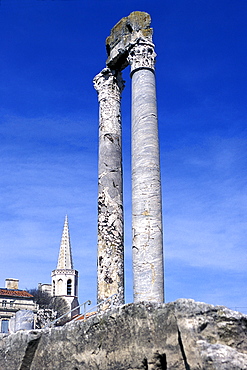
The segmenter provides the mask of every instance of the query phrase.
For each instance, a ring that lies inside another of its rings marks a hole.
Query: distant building
[[[0,328],[2,333],[8,333],[9,329],[9,323],[10,319],[14,316],[17,311],[22,310],[30,310],[37,314],[37,306],[34,301],[33,296],[26,291],[18,289],[19,281],[18,279],[12,279],[10,278],[5,280],[5,288],[0,288]]]
[[[68,218],[66,215],[65,219],[60,247],[58,261],[56,269],[52,271],[52,282],[51,295],[55,297],[59,297],[64,298],[68,305],[69,309],[73,309],[79,305],[78,298],[78,271],[73,268],[72,254],[71,247],[69,229],[68,222]],[[72,317],[79,313],[79,310],[74,310],[70,316]]]
[[[49,294],[50,296],[52,293],[52,286],[53,285],[44,283],[39,283],[38,285],[38,289],[45,293]]]

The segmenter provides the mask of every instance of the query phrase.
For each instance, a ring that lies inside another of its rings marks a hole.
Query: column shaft
[[[137,45],[130,54],[129,61],[131,65],[132,85],[132,208],[133,256],[134,298],[134,302],[144,301],[159,302],[164,302],[164,278],[163,255],[162,210],[159,149],[157,117],[155,74],[153,67],[155,54],[151,45]]]
[[[121,77],[121,73],[116,74],[106,67],[102,72],[95,77],[94,82],[95,89],[98,91],[99,107],[99,151],[98,174],[98,253],[97,294],[98,303],[116,293],[117,297],[113,301],[118,305],[124,304],[124,258],[123,229],[123,206],[122,183],[122,153],[121,112],[120,108],[121,92],[123,88],[123,81]]]

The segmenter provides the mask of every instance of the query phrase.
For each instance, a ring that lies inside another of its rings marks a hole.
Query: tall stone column
[[[124,83],[120,72],[113,71],[109,68],[105,68],[94,78],[94,86],[98,93],[99,107],[99,151],[98,174],[98,261],[97,286],[98,303],[116,293],[117,295],[114,300],[114,304],[119,305],[124,304],[124,248],[123,237],[124,233],[123,226],[123,203],[122,180],[122,145],[121,122],[121,111],[120,107],[121,93],[124,87]]]
[[[151,42],[140,40],[136,42],[129,52],[128,60],[131,67],[132,87],[132,208],[133,256],[134,300],[134,302],[144,301],[157,302],[164,302],[164,278],[163,255],[162,216],[160,167],[157,116],[156,93],[156,89],[154,69],[155,57],[154,46]]]

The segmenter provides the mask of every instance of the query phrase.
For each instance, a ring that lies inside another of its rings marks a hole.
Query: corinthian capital
[[[142,69],[149,69],[154,70],[156,53],[155,54],[154,48],[154,44],[150,42],[143,42],[135,44],[131,49],[130,49],[128,57],[128,61],[131,67],[131,76],[135,70]]]
[[[93,81],[94,85],[94,87],[98,93],[98,98],[99,102],[103,99],[107,99],[112,98],[118,101],[120,101],[121,95],[121,93],[124,88],[124,81],[122,78],[122,73],[117,71],[114,71],[109,68],[105,68],[97,75],[96,75]]]

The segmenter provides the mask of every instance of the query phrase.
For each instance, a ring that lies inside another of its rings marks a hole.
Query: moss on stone
[[[112,29],[110,35],[106,40],[106,47],[109,56],[111,51],[115,46],[117,44],[125,38],[126,42],[129,36],[135,31],[136,32],[141,31],[144,36],[152,35],[152,29],[150,28],[151,18],[148,13],[139,11],[132,12],[128,17],[122,18]]]

